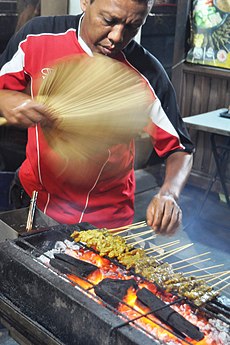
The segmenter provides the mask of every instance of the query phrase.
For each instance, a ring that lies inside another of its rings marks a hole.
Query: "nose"
[[[121,43],[123,42],[124,30],[124,26],[120,24],[118,25],[114,25],[111,30],[108,36],[108,38],[112,44],[113,45],[117,45],[115,44]]]

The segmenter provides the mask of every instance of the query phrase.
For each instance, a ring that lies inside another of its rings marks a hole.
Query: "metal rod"
[[[33,223],[34,217],[36,206],[37,199],[38,193],[37,191],[33,191],[31,200],[30,201],[30,205],[27,219],[26,230],[28,232],[32,230]]]

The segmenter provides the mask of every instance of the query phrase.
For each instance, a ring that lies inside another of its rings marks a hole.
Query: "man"
[[[159,62],[132,39],[144,23],[153,4],[153,0],[81,0],[82,16],[46,17],[36,18],[29,22],[10,42],[0,61],[1,72],[0,77],[0,112],[7,120],[9,124],[28,127],[27,158],[20,168],[19,175],[20,182],[28,195],[31,196],[34,189],[39,192],[37,204],[42,211],[61,223],[74,223],[86,221],[100,227],[115,227],[132,223],[133,218],[134,192],[135,186],[133,165],[134,157],[134,143],[115,145],[104,154],[99,169],[91,168],[92,176],[87,183],[82,184],[69,180],[64,173],[55,177],[52,170],[52,163],[59,159],[52,151],[44,139],[39,123],[52,123],[52,117],[44,106],[35,102],[32,98],[35,94],[34,80],[36,76],[45,77],[54,61],[69,55],[85,53],[91,55],[99,53],[121,61],[138,71],[147,80],[155,96],[152,113],[157,120],[154,126],[155,134],[150,130],[155,150],[159,156],[166,158],[166,173],[164,182],[158,194],[154,196],[148,207],[146,215],[147,222],[155,231],[164,234],[172,234],[181,223],[181,211],[177,203],[181,191],[191,170],[193,147],[178,112],[174,92],[165,72]],[[25,92],[30,84],[32,100]],[[76,162],[76,174],[79,167]]]

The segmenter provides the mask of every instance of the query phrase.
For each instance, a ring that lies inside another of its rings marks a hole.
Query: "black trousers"
[[[25,191],[21,184],[19,179],[18,174],[19,168],[15,173],[14,179],[13,180],[11,184],[10,190],[10,194],[9,199],[10,197],[10,203],[14,209],[25,208],[23,207],[28,207],[30,203],[30,197]]]

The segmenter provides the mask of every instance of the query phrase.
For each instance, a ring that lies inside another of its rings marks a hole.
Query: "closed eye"
[[[103,21],[108,25],[113,26],[111,25],[116,25],[118,22],[116,19],[112,18],[103,18]]]

